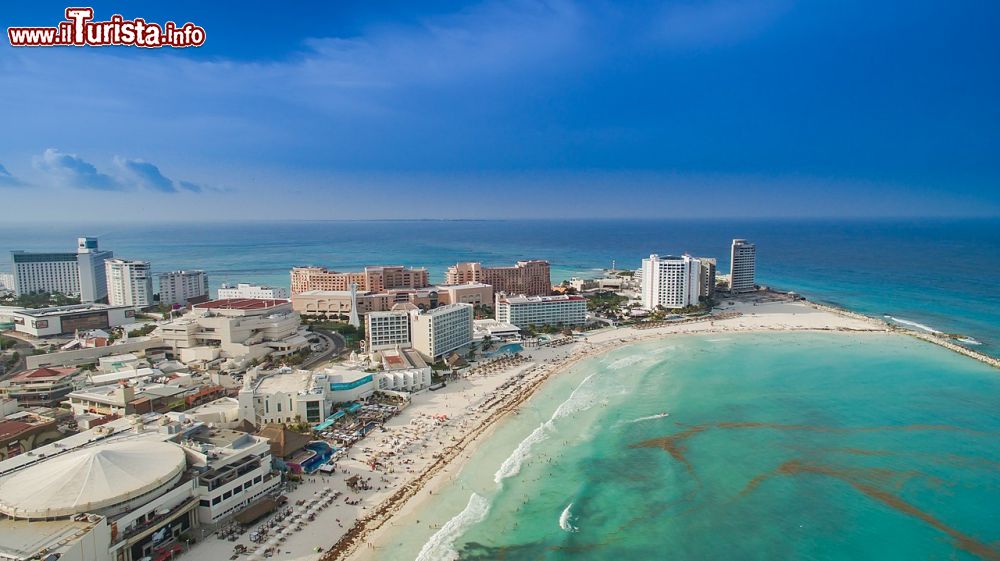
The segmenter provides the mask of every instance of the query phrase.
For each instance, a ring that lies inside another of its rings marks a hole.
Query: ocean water
[[[428,267],[435,282],[440,282],[447,266],[457,261],[478,260],[491,264],[509,264],[518,259],[541,258],[553,263],[553,281],[596,274],[614,261],[619,268],[639,268],[641,258],[651,253],[683,253],[718,257],[720,271],[727,272],[730,239],[747,237],[758,244],[758,281],[780,288],[794,290],[814,299],[841,305],[872,315],[886,314],[942,331],[968,335],[982,343],[977,349],[1000,357],[1000,219],[954,220],[755,220],[708,220],[366,221],[134,224],[117,217],[99,224],[0,224],[0,271],[10,271],[9,250],[73,250],[77,235],[97,235],[102,246],[123,257],[150,260],[156,272],[189,267],[208,271],[213,288],[224,282],[251,282],[288,286],[291,266],[313,264],[348,270],[374,264],[399,264]]]
[[[678,336],[624,348],[578,365],[550,381],[518,414],[505,421],[446,487],[400,521],[377,558],[384,561],[685,560],[953,560],[1000,559],[1000,377],[994,369],[932,345],[898,335],[818,334]]]

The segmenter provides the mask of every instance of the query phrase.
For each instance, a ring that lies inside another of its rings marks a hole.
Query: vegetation
[[[617,315],[621,307],[627,305],[628,301],[627,297],[609,291],[596,294],[587,298],[587,307],[590,312],[601,315]]]
[[[572,334],[572,330],[560,325],[555,325],[545,324],[540,326],[530,325],[524,330],[528,335],[533,337],[539,334],[554,334],[563,332],[569,330]]]
[[[53,306],[62,306],[82,303],[78,297],[69,296],[61,293],[35,292],[17,296],[11,294],[0,297],[0,305],[9,306],[15,306],[29,308],[41,308]]]
[[[149,334],[156,329],[157,325],[151,323],[134,330],[128,331],[128,335],[131,339],[131,337],[141,337]]]
[[[494,317],[494,310],[492,306],[484,304],[475,304],[474,307],[474,315],[475,319],[490,319]]]
[[[0,350],[5,350],[13,347],[17,344],[17,340],[13,338],[8,337],[0,336]]]
[[[347,348],[356,350],[360,348],[360,343],[365,337],[365,333],[364,324],[357,328],[345,322],[341,322],[325,320],[318,320],[310,322],[312,329],[320,329],[335,332],[342,336],[347,341]]]

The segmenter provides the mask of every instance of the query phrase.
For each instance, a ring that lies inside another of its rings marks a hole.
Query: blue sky
[[[157,21],[195,22],[207,30],[206,46],[195,49],[78,48],[14,49],[3,40],[0,50],[0,200],[22,220],[126,215],[134,219],[591,217],[1000,215],[1000,3],[993,1],[866,1],[718,0],[658,2],[203,2],[155,2],[89,3],[102,21],[115,13]],[[0,8],[1,26],[55,25],[67,4],[38,1]]]

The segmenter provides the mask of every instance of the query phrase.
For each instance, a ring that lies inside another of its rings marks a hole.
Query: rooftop
[[[182,472],[186,465],[184,452],[174,444],[144,440],[131,440],[84,448],[49,459],[30,469],[22,470],[0,481],[0,512],[12,517],[33,519],[69,516],[119,504],[133,498],[160,488]]]
[[[511,304],[540,304],[565,302],[586,301],[583,296],[575,295],[538,296],[529,296],[522,295],[518,296],[510,296],[502,298],[499,302]]]
[[[19,373],[10,378],[11,381],[27,381],[45,379],[60,379],[68,377],[78,372],[78,368],[40,368]]]
[[[287,303],[287,300],[275,299],[262,299],[234,298],[232,299],[222,299],[209,301],[191,306],[195,309],[229,309],[246,310],[263,309],[277,307]]]
[[[62,314],[104,310],[131,309],[131,306],[114,306],[106,304],[94,303],[82,304],[22,310],[15,312],[15,313],[32,317],[41,317],[62,315]]]

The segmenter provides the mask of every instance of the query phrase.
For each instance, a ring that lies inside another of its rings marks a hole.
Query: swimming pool
[[[303,472],[307,474],[313,473],[322,465],[328,461],[336,449],[325,442],[321,441],[313,441],[306,445],[306,448],[312,451],[313,455],[306,459],[300,464]]]
[[[523,350],[523,346],[519,343],[511,343],[503,345],[496,350],[492,352],[486,354],[487,357],[492,357],[499,356],[505,354],[513,354],[521,352]]]

